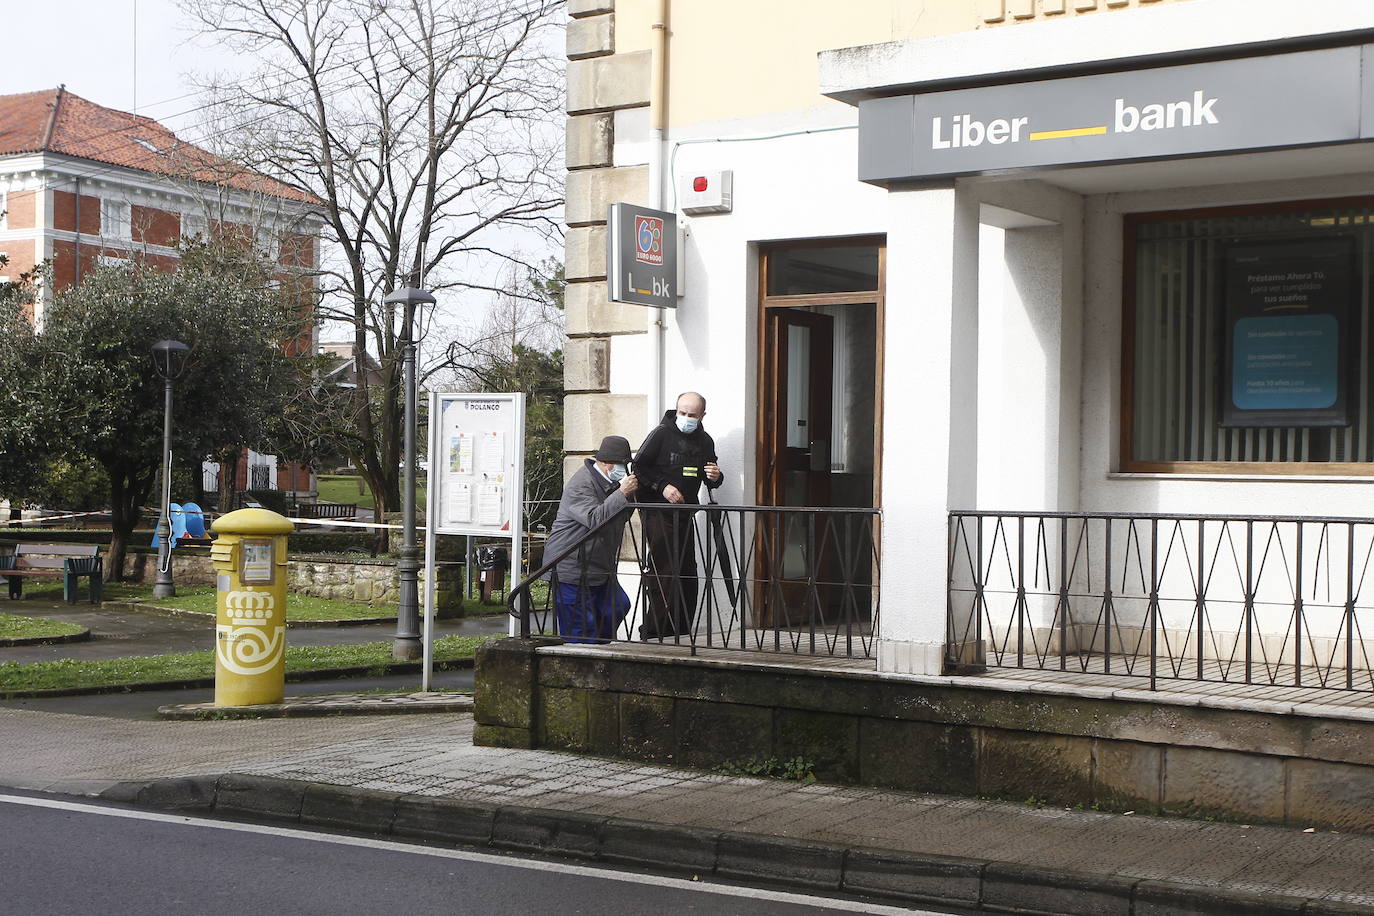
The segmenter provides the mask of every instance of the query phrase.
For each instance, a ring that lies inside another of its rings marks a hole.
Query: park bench
[[[75,603],[79,580],[83,576],[89,577],[89,601],[97,604],[101,599],[103,571],[100,545],[60,544],[18,544],[12,555],[0,556],[0,575],[8,579],[10,599],[22,598],[22,584],[25,577],[61,578],[63,582],[63,597],[67,604]]]
[[[296,507],[300,518],[313,519],[347,519],[356,517],[358,508],[356,504],[342,504],[323,502],[303,503]]]

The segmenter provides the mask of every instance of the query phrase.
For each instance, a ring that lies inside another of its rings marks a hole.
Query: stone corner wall
[[[649,169],[645,163],[616,161],[616,126],[624,112],[649,106],[651,54],[647,51],[616,53],[614,0],[570,0],[567,38],[566,223],[565,275],[568,282],[565,298],[565,453],[570,456],[591,455],[605,435],[622,435],[636,443],[642,438],[647,404],[644,394],[612,394],[611,365],[616,339],[645,336],[648,330],[648,309],[608,301],[606,284],[607,206],[616,202],[649,202]]]

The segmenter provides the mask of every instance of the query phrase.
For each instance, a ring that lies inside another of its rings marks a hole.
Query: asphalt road
[[[916,914],[952,911],[912,910],[852,900],[823,898],[553,861],[520,858],[286,828],[156,813],[22,792],[0,793],[0,865],[5,875],[4,912],[34,914],[103,914],[194,913],[200,916],[235,916],[255,912],[281,912],[300,916],[392,913],[512,916],[544,913],[630,916],[669,913],[811,916],[847,913]]]

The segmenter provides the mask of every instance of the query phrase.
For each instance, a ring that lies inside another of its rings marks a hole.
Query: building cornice
[[[260,218],[265,217],[280,225],[298,225],[307,229],[304,234],[317,235],[325,224],[317,206],[267,194],[257,194],[230,187],[189,179],[183,179],[51,153],[40,153],[0,158],[0,179],[24,174],[23,187],[40,187],[45,184],[49,189],[75,191],[75,179],[81,179],[83,193],[119,192],[140,205],[145,203],[173,211],[195,212],[200,210],[203,197],[195,194],[199,188],[223,198],[228,213]]]
[[[1258,54],[1287,49],[1374,41],[1374,4],[1366,0],[1324,0],[1312,3],[1295,3],[1290,0],[1192,0],[1182,3],[971,31],[948,35],[824,51],[819,54],[820,93],[854,105],[867,98],[1056,76]]]

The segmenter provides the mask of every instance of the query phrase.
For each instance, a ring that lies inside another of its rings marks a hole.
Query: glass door
[[[834,507],[872,507],[878,504],[877,456],[881,439],[879,396],[881,306],[880,274],[881,246],[869,240],[846,244],[832,241],[765,251],[760,343],[759,504],[802,510],[761,516],[755,561],[765,584],[754,598],[758,625],[791,629],[866,616],[871,567],[864,559],[872,545],[873,525],[869,519],[810,510]]]

